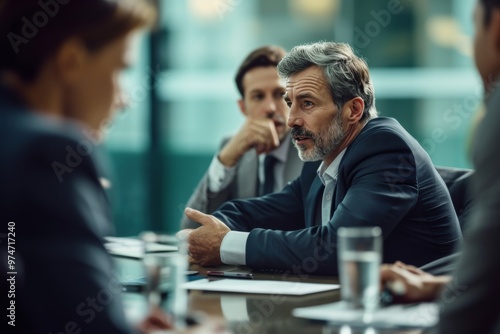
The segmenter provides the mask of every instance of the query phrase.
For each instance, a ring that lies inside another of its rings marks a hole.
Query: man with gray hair
[[[383,262],[401,260],[420,265],[452,253],[456,243],[461,239],[461,232],[448,191],[423,148],[394,119],[377,116],[374,100],[374,92],[367,65],[347,44],[323,42],[295,47],[278,65],[279,75],[287,80],[285,99],[290,108],[287,125],[292,128],[292,139],[302,160],[307,161],[300,177],[286,186],[282,191],[259,198],[227,202],[211,215],[187,208],[186,215],[202,225],[197,229],[180,231],[179,236],[189,239],[190,262],[204,265],[231,264],[263,269],[278,269],[300,275],[307,273],[337,275],[336,233],[340,226],[378,226],[382,229],[384,241]]]

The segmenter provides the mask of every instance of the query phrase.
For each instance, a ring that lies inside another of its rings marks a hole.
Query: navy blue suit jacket
[[[89,139],[82,136],[80,128],[68,122],[56,122],[29,110],[12,92],[8,92],[0,86],[0,154],[2,161],[0,169],[0,233],[6,236],[0,240],[1,269],[1,290],[4,295],[2,304],[15,300],[15,328],[6,323],[11,320],[3,315],[2,326],[8,330],[0,330],[3,333],[52,333],[69,332],[94,333],[132,333],[125,317],[121,297],[121,286],[113,274],[113,262],[103,245],[103,236],[112,233],[111,213],[107,197],[99,181],[102,171],[95,155],[96,147],[89,144]],[[15,253],[8,253],[15,258],[15,277],[15,298],[7,299],[6,276],[7,270],[7,232],[14,232],[8,236],[15,240]],[[14,229],[8,230],[8,222],[13,222]]]
[[[395,119],[380,117],[369,122],[347,149],[339,167],[338,179],[332,202],[332,217],[326,226],[316,225],[316,217],[321,206],[323,186],[316,173],[319,163],[306,163],[300,177],[285,187],[283,191],[258,198],[231,201],[223,205],[214,214],[233,230],[250,232],[246,247],[246,265],[256,268],[279,269],[297,273],[337,274],[336,232],[340,226],[380,226],[383,232],[383,262],[392,262],[399,260],[419,266],[452,253],[461,236],[459,224],[447,188],[435,169],[428,155],[413,137],[406,132]]]

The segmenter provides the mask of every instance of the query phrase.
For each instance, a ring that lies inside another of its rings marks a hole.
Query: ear
[[[241,112],[246,118],[247,114],[247,113],[244,101],[243,99],[239,99],[238,101],[238,105]]]
[[[73,38],[64,42],[58,50],[55,55],[53,64],[57,75],[64,84],[71,85],[78,81],[85,70],[85,66],[88,56],[88,52],[84,44],[80,40]]]
[[[343,110],[344,118],[347,122],[349,124],[353,124],[359,122],[359,121],[363,115],[364,109],[364,102],[362,98],[360,97],[355,97],[349,101],[344,104]]]

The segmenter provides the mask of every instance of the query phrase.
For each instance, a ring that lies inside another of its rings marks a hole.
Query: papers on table
[[[344,302],[338,302],[322,305],[293,309],[293,315],[297,317],[310,319],[327,321],[334,324],[361,325],[382,328],[426,328],[434,326],[438,321],[439,308],[437,303],[425,303],[406,305],[403,304],[384,307],[374,312],[371,319],[364,318],[363,311],[349,309]]]
[[[281,281],[263,280],[224,279],[210,280],[208,278],[185,283],[181,286],[185,289],[196,290],[241,293],[260,294],[293,295],[303,295],[339,289],[339,285],[335,284],[324,284],[308,283]]]
[[[111,255],[127,257],[139,259],[143,257],[143,250],[142,241],[133,238],[113,237],[105,237],[106,242],[105,245],[106,248]],[[179,250],[177,246],[160,244],[155,244],[148,246],[149,252],[170,252]]]

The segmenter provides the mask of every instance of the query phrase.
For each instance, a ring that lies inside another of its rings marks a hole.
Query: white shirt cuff
[[[235,265],[246,265],[246,244],[249,233],[247,232],[229,231],[225,236],[222,241],[220,250],[220,254],[221,260],[224,264]]]
[[[208,190],[213,193],[217,193],[229,185],[229,184],[234,178],[237,165],[231,167],[227,167],[222,164],[218,158],[218,155],[215,155],[210,164],[208,171]]]

